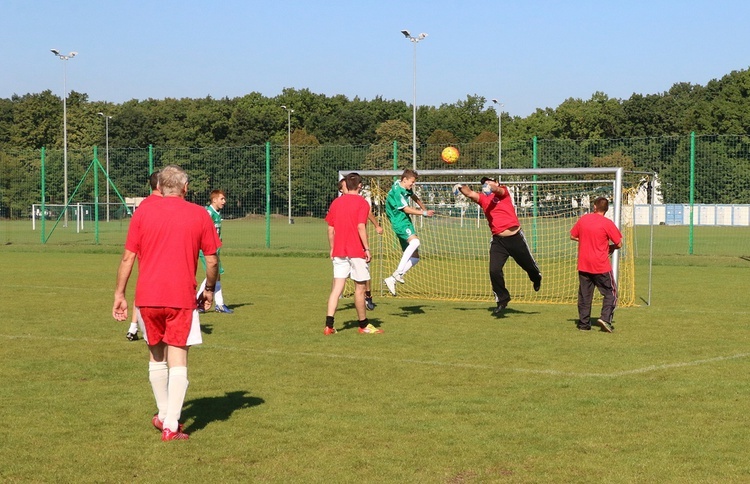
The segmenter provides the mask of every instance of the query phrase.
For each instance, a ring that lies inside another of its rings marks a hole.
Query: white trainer
[[[385,278],[384,281],[390,293],[394,296],[396,296],[396,280],[392,275],[391,277]]]

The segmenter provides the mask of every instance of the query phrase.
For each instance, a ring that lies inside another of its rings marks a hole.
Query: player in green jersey
[[[214,190],[209,194],[210,202],[206,209],[213,221],[220,240],[221,240],[221,229],[222,219],[219,211],[226,205],[226,194],[221,190]],[[224,303],[222,287],[220,280],[224,271],[220,256],[220,248],[216,254],[219,260],[219,275],[217,279],[214,296],[215,306],[215,311],[221,313],[231,313],[235,312]],[[197,294],[201,295],[206,282],[204,278]],[[205,261],[202,252],[199,255],[205,267]]]
[[[386,215],[401,246],[403,254],[398,266],[392,275],[384,280],[385,283],[392,295],[396,295],[396,282],[402,283],[406,282],[403,277],[406,272],[419,262],[419,251],[420,241],[411,220],[410,215],[421,215],[429,217],[434,216],[434,210],[428,210],[422,201],[413,191],[418,175],[416,171],[407,168],[401,175],[400,180],[396,181],[386,197]],[[413,200],[420,208],[415,208],[409,205],[409,199]]]

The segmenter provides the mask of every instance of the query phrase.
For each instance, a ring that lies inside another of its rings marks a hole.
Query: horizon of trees
[[[67,100],[68,149],[79,149],[105,145],[105,120],[98,112],[109,116],[109,148],[141,148],[151,145],[167,147],[231,147],[287,143],[287,113],[280,105],[290,106],[294,111],[291,115],[292,144],[368,145],[396,140],[405,145],[411,145],[411,136],[404,136],[403,125],[411,126],[412,110],[407,102],[375,98],[369,101],[338,95],[330,97],[305,89],[286,88],[280,95],[269,98],[255,92],[236,98],[135,99],[119,104],[89,101],[87,94],[71,91]],[[608,139],[674,136],[687,134],[750,135],[750,70],[739,70],[702,85],[676,82],[667,92],[646,95],[636,94],[625,100],[611,98],[603,92],[594,92],[589,100],[569,98],[555,108],[538,109],[525,118],[502,113],[502,140],[541,139]],[[63,107],[61,98],[46,90],[40,93],[0,98],[0,150],[62,148]],[[486,108],[487,98],[468,94],[466,99],[437,107],[417,106],[417,144],[442,144],[498,142],[498,118],[494,105]]]

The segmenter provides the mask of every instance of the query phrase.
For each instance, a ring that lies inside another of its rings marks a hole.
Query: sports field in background
[[[149,422],[155,408],[147,377],[147,352],[143,342],[126,342],[127,325],[111,319],[112,292],[121,248],[114,246],[5,246],[0,252],[6,308],[0,328],[0,421],[0,481],[9,482],[564,482],[750,482],[750,463],[747,458],[747,402],[750,390],[749,262],[743,258],[670,256],[656,260],[652,306],[618,309],[613,334],[575,331],[575,305],[512,304],[501,319],[491,316],[492,301],[463,303],[376,297],[377,308],[368,316],[385,334],[359,335],[351,299],[342,299],[333,337],[322,336],[331,272],[330,261],[323,255],[263,257],[226,249],[225,300],[236,312],[231,315],[210,313],[202,317],[204,344],[191,350],[188,391],[183,416],[190,441],[163,443]],[[227,222],[227,238],[231,238],[232,222]]]

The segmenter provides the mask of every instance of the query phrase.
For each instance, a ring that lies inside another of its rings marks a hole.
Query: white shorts
[[[364,282],[370,280],[369,265],[364,258],[334,257],[333,260],[333,277],[336,279],[343,279],[348,277],[357,282]]]

